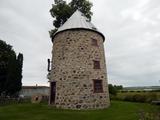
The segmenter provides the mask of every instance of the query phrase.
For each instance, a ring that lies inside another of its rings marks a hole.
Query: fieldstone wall
[[[103,40],[102,36],[96,32],[85,30],[67,30],[56,35],[53,41],[52,61],[51,80],[52,81],[56,81],[56,93],[55,106],[58,107],[68,109],[101,109],[106,108],[110,105],[108,89],[107,76],[105,61],[104,51]],[[94,93],[94,86],[93,81],[94,79],[98,79],[103,81],[103,92],[99,93]],[[100,61],[100,69],[94,69],[93,67],[94,65],[93,60],[97,60]],[[92,39],[96,39],[98,45],[96,46],[92,44]]]

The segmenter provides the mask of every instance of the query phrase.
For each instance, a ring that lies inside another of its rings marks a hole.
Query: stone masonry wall
[[[51,81],[56,81],[56,96],[55,103],[56,107],[58,107],[68,109],[101,109],[106,108],[110,105],[108,89],[107,76],[104,52],[103,39],[101,35],[95,32],[86,30],[67,30],[56,35],[53,41],[52,62]],[[98,79],[103,81],[103,92],[101,93],[94,93],[94,86],[93,81],[94,79]],[[100,61],[100,69],[94,69],[93,66],[93,60],[97,60]],[[96,39],[98,44],[98,46],[92,45],[92,39]]]

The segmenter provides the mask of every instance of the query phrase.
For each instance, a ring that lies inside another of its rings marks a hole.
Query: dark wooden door
[[[56,89],[56,82],[51,82],[51,86],[50,97],[50,104],[54,104],[55,102]]]

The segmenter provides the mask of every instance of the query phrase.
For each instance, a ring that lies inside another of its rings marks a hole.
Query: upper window
[[[100,69],[100,61],[93,60],[94,65],[94,69]]]
[[[94,81],[93,79],[94,89],[94,93],[102,93],[103,91],[103,85],[102,80],[95,79]]]
[[[93,38],[92,39],[92,45],[97,46],[98,46],[97,40]]]

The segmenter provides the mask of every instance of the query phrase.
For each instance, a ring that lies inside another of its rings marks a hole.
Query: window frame
[[[93,60],[93,68],[96,69],[101,69],[100,61],[96,60]]]
[[[93,46],[98,46],[98,42],[97,39],[93,38],[91,38],[92,42],[91,40]]]
[[[96,93],[103,93],[103,80],[99,79],[93,79],[93,92]],[[100,90],[97,90],[96,81],[100,82],[100,85],[97,87],[100,87],[100,89],[98,88]]]

